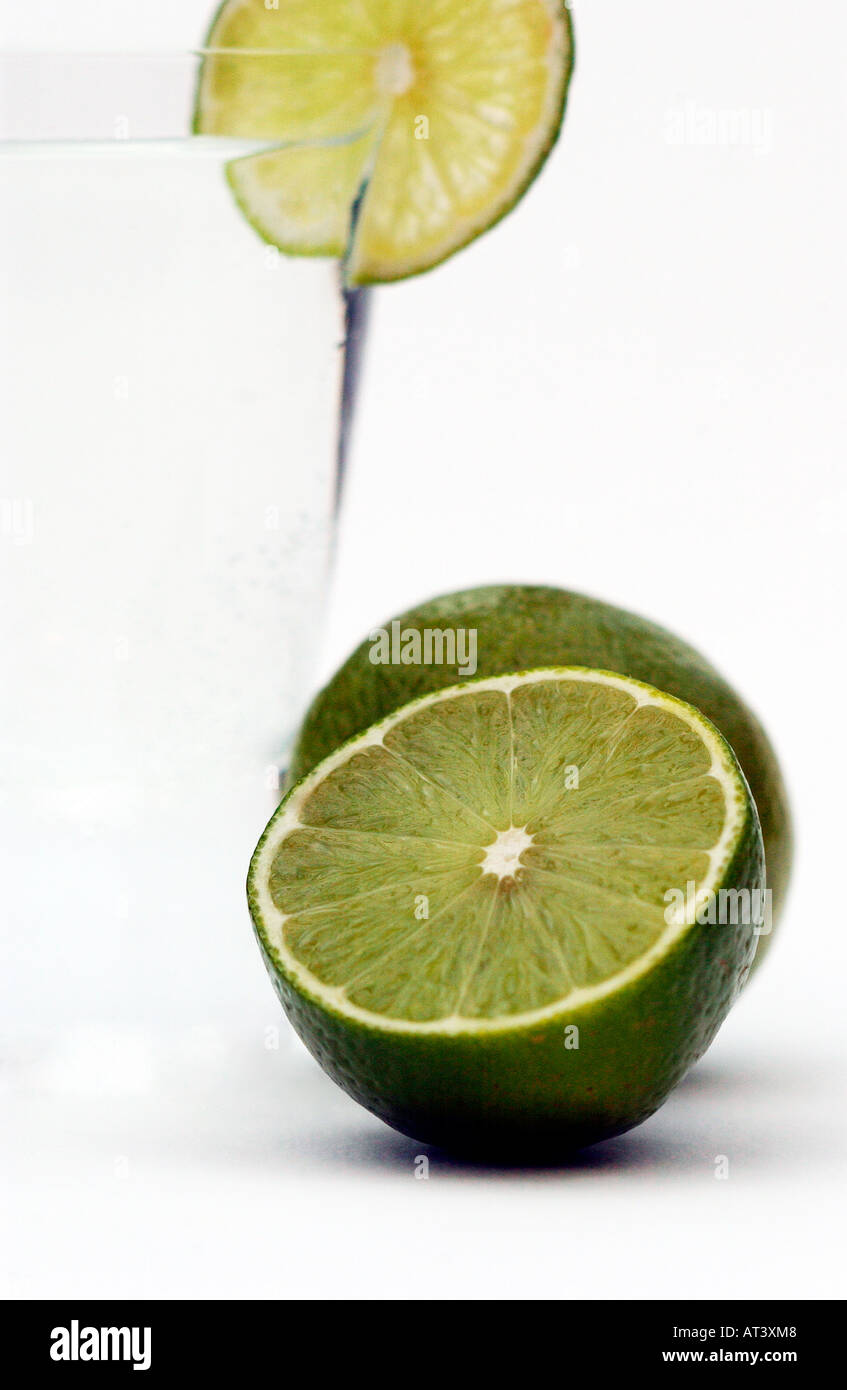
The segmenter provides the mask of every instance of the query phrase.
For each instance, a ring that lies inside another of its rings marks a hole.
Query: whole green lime
[[[770,741],[756,716],[706,658],[678,637],[650,621],[608,603],[572,592],[543,586],[496,585],[441,595],[390,620],[370,634],[343,664],[310,706],[296,739],[289,768],[289,786],[301,778],[338,747],[411,700],[456,683],[465,674],[479,678],[548,666],[582,666],[606,670],[645,682],[694,706],[710,719],[730,743],[750,786],[761,821],[775,924],[786,898],[792,859],[793,840],[789,804],[781,770]],[[461,673],[458,661],[436,660],[453,655],[448,640],[425,642],[425,632],[438,633],[475,634],[474,670]],[[761,935],[756,960],[760,963],[772,937]]]

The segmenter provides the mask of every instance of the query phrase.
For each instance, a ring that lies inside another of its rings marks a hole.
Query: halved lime
[[[695,709],[646,685],[603,672],[564,667],[476,681],[427,696],[401,709],[327,758],[287,796],[261,839],[251,865],[247,896],[270,977],[296,1029],[329,1075],[381,1119],[420,1140],[486,1155],[578,1147],[623,1131],[647,1117],[708,1046],[747,974],[755,951],[756,907],[764,887],[762,836],[748,787],[727,743]],[[705,905],[734,902],[725,924],[701,925]]]
[[[481,677],[538,667],[579,665],[603,669],[646,682],[695,706],[716,726],[731,745],[753,793],[761,823],[766,852],[768,887],[772,890],[774,925],[782,914],[791,872],[793,841],[790,805],[778,758],[757,716],[704,656],[673,633],[639,615],[586,595],[547,586],[502,584],[440,595],[387,621],[385,631],[401,639],[405,633],[476,633],[475,674]],[[374,643],[370,637],[361,643],[314,699],[298,734],[291,761],[291,781],[300,779],[332,751],[397,708],[429,692],[454,684],[458,677],[457,665],[416,663],[375,664],[371,659]],[[756,970],[773,937],[762,934],[756,958]]]
[[[196,103],[195,128],[198,133],[253,138],[286,147],[232,161],[227,175],[243,212],[265,239],[290,254],[345,256],[350,284],[399,279],[428,269],[486,230],[514,205],[536,175],[558,136],[574,56],[570,14],[563,0],[317,0],[283,0],[272,8],[260,0],[228,0],[217,14],[208,37]]]

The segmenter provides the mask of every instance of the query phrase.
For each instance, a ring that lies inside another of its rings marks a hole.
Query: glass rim
[[[166,47],[110,48],[84,47],[80,48],[37,46],[9,46],[0,39],[0,62],[6,59],[59,60],[146,60],[201,59],[208,56],[220,56],[236,58],[287,57],[379,56],[383,46],[323,48],[268,47],[256,48],[197,45],[175,48]]]
[[[251,63],[261,60],[284,63],[370,55],[373,49],[232,49],[200,45],[188,48],[91,49],[5,47],[0,43],[0,145],[5,147],[39,143],[75,142],[107,144],[120,141],[182,140],[195,136],[194,119],[198,79],[203,62],[210,56]],[[266,141],[277,143],[271,131]]]

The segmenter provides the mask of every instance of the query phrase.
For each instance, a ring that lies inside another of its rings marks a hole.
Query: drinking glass
[[[97,1016],[116,970],[133,979],[132,998],[143,997],[145,980],[163,1005],[191,974],[193,954],[205,953],[210,987],[225,989],[229,939],[243,922],[243,876],[252,846],[279,796],[285,749],[309,683],[320,624],[366,304],[362,294],[345,294],[334,262],[286,257],[262,242],[239,211],[224,177],[227,161],[262,149],[261,143],[192,136],[192,110],[200,53],[0,52],[0,652],[0,839],[4,908],[17,967],[31,956],[62,972],[74,1015]],[[11,1010],[23,1003],[9,982]]]

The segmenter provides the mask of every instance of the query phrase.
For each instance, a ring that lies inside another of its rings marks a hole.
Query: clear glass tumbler
[[[163,1006],[198,950],[212,962],[209,985],[226,982],[229,937],[242,934],[244,873],[251,849],[278,796],[285,747],[310,679],[325,587],[364,301],[343,294],[336,264],[285,257],[262,243],[237,208],[224,177],[225,162],[262,146],[190,135],[197,55],[0,53],[0,653],[0,846],[4,903],[17,966],[34,954],[64,973],[73,1014],[97,1017],[117,970],[133,975],[137,1000],[146,981]],[[9,983],[11,1011],[22,1003]]]

